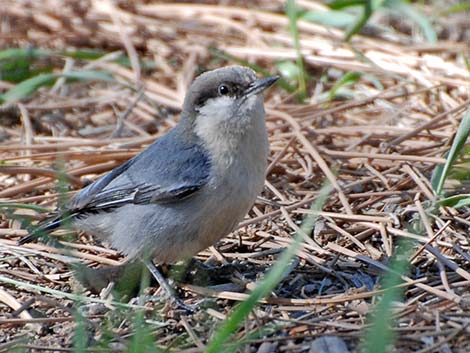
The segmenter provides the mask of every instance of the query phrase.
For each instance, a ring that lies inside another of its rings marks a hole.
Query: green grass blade
[[[133,317],[133,323],[134,333],[129,343],[127,353],[157,353],[164,352],[156,347],[152,328],[145,320],[145,310],[137,310]],[[150,283],[150,273],[147,271],[142,271],[142,276],[140,280],[139,304],[144,306],[145,302],[144,297],[144,289],[149,287]]]
[[[352,37],[354,35],[360,32],[366,24],[373,12],[372,9],[371,1],[370,0],[366,0],[364,4],[363,5],[363,10],[361,15],[357,21],[353,25],[346,33],[345,36],[344,41],[348,42]]]
[[[82,70],[84,71],[73,71],[65,73],[59,74],[58,73],[58,77],[64,77],[69,79],[94,81],[98,81],[115,82],[115,80],[112,75],[106,72],[102,71],[86,70]]]
[[[464,55],[463,54],[463,58],[465,65],[465,66],[468,72],[470,73],[470,60],[468,56]]]
[[[330,8],[335,9],[342,9],[348,7],[361,5],[363,8],[362,14],[346,33],[345,36],[344,41],[349,42],[352,36],[360,32],[364,27],[374,12],[381,7],[383,7],[387,0],[364,0],[362,1],[337,1],[333,3],[335,4],[330,4]]]
[[[31,351],[27,348],[23,348],[24,345],[26,345],[26,342],[22,344],[20,343],[18,343],[13,346],[11,346],[4,348],[0,348],[0,353],[27,353]]]
[[[470,133],[470,107],[466,112],[461,122],[457,131],[451,147],[448,153],[446,162],[444,166],[437,166],[434,171],[431,181],[433,188],[437,195],[441,194],[445,181],[449,173],[450,169],[460,153]]]
[[[79,49],[81,50],[77,50],[69,51],[71,50],[57,52],[57,54],[62,56],[80,60],[94,60],[98,59],[107,54],[106,52],[102,50],[92,49]]]
[[[351,85],[355,83],[361,78],[362,74],[358,72],[347,72],[346,74],[341,77],[338,81],[336,81],[330,90],[329,94],[329,98],[330,100],[334,100],[339,89],[345,86],[347,86]]]
[[[134,310],[145,309],[147,308],[141,305],[137,305],[122,303],[117,301],[107,300],[92,297],[88,297],[84,295],[74,294],[50,288],[19,281],[0,275],[0,283],[10,284],[14,286],[18,289],[25,289],[36,292],[46,293],[51,295],[57,298],[64,298],[75,301],[79,301],[85,303],[96,303],[117,306],[115,307],[122,308],[130,308]]]
[[[146,324],[143,311],[138,311],[135,316],[133,324],[134,330],[134,334],[131,339],[129,344],[129,348],[127,353],[158,353],[163,351],[157,348],[154,342],[154,337],[150,325]]]
[[[329,7],[334,10],[341,10],[349,7],[356,6],[363,6],[366,2],[368,0],[338,0],[327,3]]]
[[[64,77],[68,79],[77,80],[107,81],[115,81],[113,77],[109,73],[98,71],[89,70],[89,71],[83,70],[85,71],[73,71],[65,73],[51,74],[41,74],[21,82],[0,96],[0,102],[15,102],[27,97],[36,92],[39,88],[53,84],[57,78]]]
[[[430,43],[437,43],[437,35],[433,28],[432,24],[425,16],[421,14],[417,11],[409,4],[403,1],[398,0],[394,0],[389,2],[386,6],[396,11],[401,15],[407,17],[417,24],[421,29],[426,39]]]
[[[350,26],[354,23],[355,16],[345,11],[308,11],[302,15],[302,19],[312,22],[320,24],[326,27],[343,28]]]
[[[272,291],[283,276],[285,269],[289,264],[299,247],[301,237],[297,236],[294,240],[291,246],[286,249],[280,258],[269,272],[260,285],[255,288],[247,300],[241,303],[230,316],[226,322],[217,333],[213,340],[208,346],[205,353],[217,353],[222,351],[223,344],[227,342],[230,337],[238,328],[241,322],[247,317],[258,301],[267,295]]]
[[[285,272],[300,246],[302,238],[302,233],[300,232],[295,235],[292,243],[283,253],[261,282],[252,292],[248,299],[239,304],[225,322],[216,333],[213,339],[207,347],[205,353],[214,353],[227,352],[222,348],[228,341],[231,335],[236,332],[243,320],[247,317],[258,301],[270,294],[277,284],[281,281],[284,276]],[[325,185],[321,190],[316,200],[311,207],[312,210],[320,211],[324,204],[331,189],[330,185]],[[317,216],[310,215],[305,218],[301,228],[305,233],[310,234],[316,222]],[[233,351],[233,344],[226,350]]]
[[[288,82],[296,82],[299,76],[298,67],[296,64],[291,61],[276,61],[275,65],[279,72],[281,77],[277,84],[289,93],[295,93],[296,89],[295,85]]]
[[[88,349],[87,350],[88,342],[87,332],[86,325],[86,320],[79,310],[75,310],[75,329],[73,337],[73,346],[74,348],[73,353],[87,353]],[[76,302],[76,306],[80,306],[80,302]]]
[[[439,204],[443,206],[449,207],[458,208],[470,205],[470,194],[459,194],[461,195],[456,195],[446,198],[439,200]]]
[[[466,11],[470,10],[470,2],[460,2],[446,8],[441,14],[442,15],[447,15],[460,12]]]
[[[81,60],[93,60],[101,58],[105,53],[104,51],[96,50],[58,51],[53,51],[38,49],[9,48],[0,52],[0,79],[10,82],[19,83],[38,76],[41,74],[51,74],[54,68],[48,64],[46,64],[50,61],[40,60],[44,57],[69,57]],[[29,86],[31,91],[35,91],[34,85],[37,84],[40,86],[48,85],[54,80],[55,76],[41,76],[41,77],[25,84],[27,91]],[[129,59],[122,55],[115,61],[122,65],[127,66]],[[20,89],[26,89],[23,85]]]
[[[394,342],[395,334],[392,328],[394,321],[392,313],[394,303],[402,299],[403,288],[398,286],[403,282],[401,277],[407,272],[409,265],[408,259],[411,255],[412,245],[411,241],[401,241],[390,263],[390,271],[385,276],[382,281],[382,287],[389,290],[384,291],[383,295],[371,317],[370,324],[370,329],[366,332],[365,346],[362,352],[367,353],[387,353],[389,346]]]
[[[32,204],[12,203],[0,203],[0,210],[1,208],[14,209],[19,209],[17,208],[24,209],[28,209],[36,211],[42,213],[48,213],[52,212],[52,210],[47,208]]]
[[[45,56],[53,54],[53,52],[48,50],[28,48],[27,49],[19,48],[8,48],[10,49],[0,50],[0,61],[5,60],[16,60],[20,58],[37,58],[41,56]]]
[[[41,87],[51,85],[58,76],[54,74],[42,74],[23,81],[0,96],[0,102],[15,102],[30,95],[36,91]]]
[[[289,21],[289,29],[293,39],[295,51],[296,51],[298,72],[299,72],[298,79],[298,96],[301,102],[307,98],[306,77],[304,66],[303,59],[301,52],[299,33],[297,25],[298,14],[295,0],[288,0],[287,5],[287,14]]]
[[[0,80],[9,81],[7,82],[17,83],[42,73],[48,73],[53,70],[52,66],[46,61],[41,59],[52,54],[52,52],[46,50],[29,48],[25,49],[21,48],[11,48],[0,51]]]

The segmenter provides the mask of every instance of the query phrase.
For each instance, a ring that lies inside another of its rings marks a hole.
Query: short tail
[[[61,215],[50,218],[43,221],[38,224],[35,229],[30,232],[27,236],[21,238],[17,241],[18,245],[22,245],[29,242],[35,240],[46,233],[48,233],[58,228],[62,225],[64,221],[68,221],[71,217],[71,215],[65,215],[61,214]]]

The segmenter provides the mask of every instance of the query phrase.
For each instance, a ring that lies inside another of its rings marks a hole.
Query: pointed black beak
[[[271,76],[273,77],[262,78],[264,79],[259,79],[255,81],[244,91],[243,95],[245,96],[252,95],[260,93],[275,83],[279,78],[279,76]]]

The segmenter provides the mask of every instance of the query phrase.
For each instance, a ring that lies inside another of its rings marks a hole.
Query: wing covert
[[[115,169],[80,191],[71,201],[68,207],[68,211],[79,212],[96,211],[131,204],[141,204],[171,202],[175,202],[185,198],[197,191],[208,182],[211,166],[209,156],[200,143],[191,139],[184,139],[185,136],[178,132],[176,127],[163,137],[152,144],[140,154]]]

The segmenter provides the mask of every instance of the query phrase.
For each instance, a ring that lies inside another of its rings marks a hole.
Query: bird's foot
[[[193,314],[197,311],[196,310],[193,306],[185,304],[183,301],[175,296],[170,297],[170,305],[171,309],[181,312],[187,315]]]
[[[178,298],[170,286],[162,275],[151,261],[146,262],[147,267],[153,276],[157,281],[162,289],[165,293],[166,298],[170,299],[170,307],[176,310],[183,311],[188,314],[194,313],[195,309],[190,306],[186,304]]]

